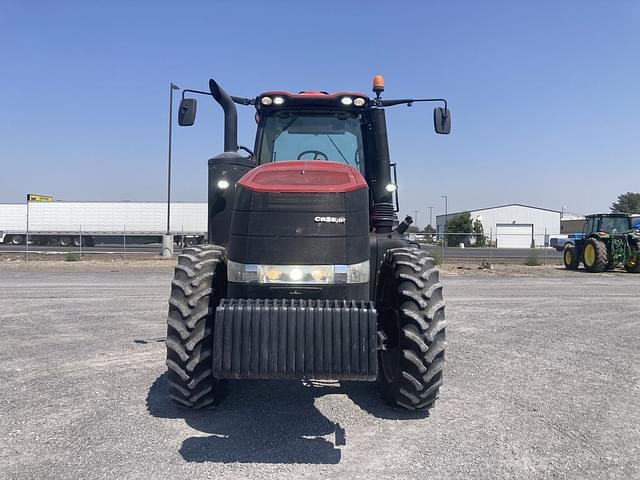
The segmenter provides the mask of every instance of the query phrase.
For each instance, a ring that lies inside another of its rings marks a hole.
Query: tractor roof
[[[256,102],[257,109],[273,110],[283,108],[336,108],[358,110],[365,108],[369,105],[369,99],[367,95],[359,92],[342,92],[330,93],[322,91],[303,91],[298,93],[294,93],[285,91],[268,91],[259,95]]]
[[[630,215],[625,213],[606,213],[604,214],[596,214],[586,215],[585,218],[608,217],[619,217],[626,218],[630,217]]]

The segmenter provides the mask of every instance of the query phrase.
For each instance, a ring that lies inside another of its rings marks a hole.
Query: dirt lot
[[[229,383],[226,401],[215,410],[193,413],[175,409],[165,398],[164,327],[171,262],[150,259],[148,264],[125,262],[35,263],[0,262],[0,378],[0,478],[285,478],[544,478],[640,478],[640,277],[623,273],[596,275],[545,268],[480,271],[474,266],[445,268],[449,344],[445,384],[440,400],[430,417],[422,418],[389,409],[377,396],[375,385],[254,381]]]

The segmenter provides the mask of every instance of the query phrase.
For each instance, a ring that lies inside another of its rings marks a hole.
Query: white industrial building
[[[470,213],[472,220],[480,219],[486,237],[490,240],[492,245],[501,248],[528,248],[534,246],[544,246],[548,244],[549,236],[560,234],[560,226],[561,212],[553,210],[519,204],[510,204],[500,206],[464,211]],[[441,238],[445,228],[445,223],[462,212],[454,212],[447,215],[440,215],[436,217],[436,222],[438,237]]]

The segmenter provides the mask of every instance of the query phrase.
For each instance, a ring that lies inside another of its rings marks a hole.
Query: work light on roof
[[[261,100],[262,105],[268,106],[272,104],[273,102],[272,98],[267,96],[268,97],[263,97]]]
[[[353,99],[350,97],[342,97],[341,99],[341,103],[346,106],[349,106],[353,104]]]
[[[360,107],[364,106],[365,102],[365,99],[360,97],[353,99],[353,103],[356,107]]]
[[[276,105],[282,105],[284,102],[284,98],[279,96],[275,97],[274,96],[273,103]]]

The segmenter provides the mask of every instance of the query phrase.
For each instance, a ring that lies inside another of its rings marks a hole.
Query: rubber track
[[[399,335],[400,357],[399,374],[393,385],[387,384],[383,387],[383,394],[394,405],[411,410],[427,410],[435,405],[443,379],[444,357],[446,345],[446,321],[444,317],[445,304],[442,295],[442,286],[439,280],[439,273],[428,253],[415,248],[398,248],[387,251],[380,275],[389,275],[388,281],[392,281],[397,292],[400,329]],[[381,373],[379,377],[384,384],[386,381]]]
[[[216,273],[224,257],[224,250],[213,245],[186,248],[179,257],[171,287],[166,337],[169,396],[179,405],[194,408],[213,406],[219,389],[218,382],[213,376],[211,370],[213,315],[220,296],[214,292]]]

